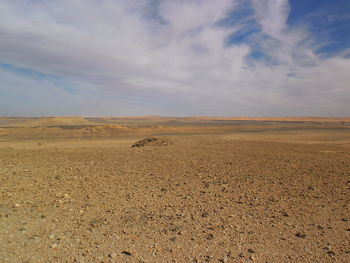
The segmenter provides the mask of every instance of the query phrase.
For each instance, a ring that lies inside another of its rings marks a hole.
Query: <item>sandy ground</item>
[[[113,136],[97,129],[94,136],[74,137],[87,127],[76,129],[63,129],[58,127],[0,128],[0,262],[263,262],[350,262],[350,130],[347,126],[309,129],[310,123],[298,130],[280,123],[276,130],[262,126],[252,128],[251,122],[246,129],[233,130],[226,127],[187,127],[186,131],[166,136],[154,136],[161,142],[141,147],[130,147],[137,141],[151,135],[151,128],[134,128],[130,134],[113,130]],[[157,128],[169,132],[170,127]],[[153,135],[160,132],[153,129]]]

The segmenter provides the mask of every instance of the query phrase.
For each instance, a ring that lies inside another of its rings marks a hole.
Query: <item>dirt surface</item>
[[[166,136],[168,143],[165,148],[150,144],[145,147],[131,147],[134,143],[149,137],[162,141],[165,137],[157,135],[160,130],[174,129],[165,125],[157,130],[140,124],[138,128],[119,123],[119,132],[113,131],[114,136],[94,126],[72,129],[54,127],[28,128],[16,120],[17,128],[3,128],[0,139],[0,262],[226,262],[344,262],[350,262],[350,129],[346,126],[322,126],[315,130],[313,124],[303,124],[302,129],[290,129],[290,125],[278,124],[278,129],[268,129],[264,126],[242,126],[238,129],[210,126],[200,127],[188,126],[186,131]],[[79,137],[80,129],[95,129],[89,136]]]

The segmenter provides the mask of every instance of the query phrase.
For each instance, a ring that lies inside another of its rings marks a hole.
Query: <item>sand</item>
[[[169,120],[150,119],[99,119],[67,123],[57,122],[35,127],[24,125],[17,118],[15,126],[9,120],[0,126],[0,262],[273,262],[350,262],[350,191],[350,129],[347,123],[302,122],[294,123],[238,123],[227,125],[210,120],[202,123],[178,120],[176,125]],[[149,137],[157,140],[147,140],[139,147],[132,147],[136,142]]]

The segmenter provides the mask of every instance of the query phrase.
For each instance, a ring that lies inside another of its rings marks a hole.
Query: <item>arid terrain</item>
[[[0,262],[81,262],[243,262],[280,263],[350,262],[350,119],[300,118],[218,118],[203,117],[182,118],[145,117],[88,118],[74,117],[31,118],[0,118]]]

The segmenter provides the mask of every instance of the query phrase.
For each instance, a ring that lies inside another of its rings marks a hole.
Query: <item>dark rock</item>
[[[206,237],[207,240],[212,240],[214,238],[213,234],[208,234]]]
[[[160,138],[148,137],[150,138],[146,138],[135,143],[131,146],[132,148],[136,147],[153,146],[167,146],[173,143],[166,138]]]
[[[298,233],[295,234],[296,237],[301,238],[305,238],[306,236],[306,234],[298,232]]]
[[[121,254],[123,254],[127,256],[131,256],[132,254],[130,252],[126,251],[122,251]]]
[[[145,145],[152,143],[150,142],[154,142],[158,139],[154,138],[146,138],[144,139],[139,141],[132,145],[132,147],[140,147],[147,146]]]
[[[209,213],[208,212],[204,212],[201,216],[204,218],[208,217],[209,215]]]

